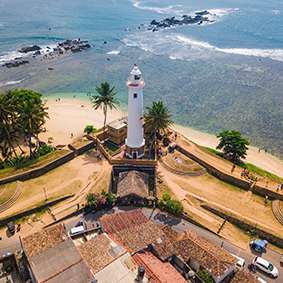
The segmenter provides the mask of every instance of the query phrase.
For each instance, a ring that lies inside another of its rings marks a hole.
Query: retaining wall
[[[5,178],[0,180],[0,185],[18,180],[23,181],[27,179],[28,179],[40,176],[57,167],[71,160],[75,157],[75,153],[73,152],[71,152],[61,157],[46,165],[36,169],[26,172],[12,176]]]
[[[236,218],[209,206],[210,205],[202,204],[201,206],[211,212],[225,219],[231,223],[237,226],[246,231],[255,232],[258,236],[267,240],[270,242],[277,244],[283,247],[283,239],[257,227],[242,220]]]
[[[76,156],[76,153],[79,155],[94,147],[95,143],[94,141],[93,141],[88,144],[78,149],[75,149],[76,152],[71,152],[53,161],[46,165],[36,169],[26,172],[12,176],[5,178],[0,180],[0,185],[18,180],[23,181],[32,178],[40,176],[54,169],[67,162],[71,160]]]
[[[259,186],[255,184],[251,189],[250,186],[250,182],[247,181],[243,179],[238,178],[232,175],[225,173],[214,167],[210,164],[189,152],[183,148],[179,146],[177,146],[177,150],[191,159],[198,163],[205,168],[208,172],[209,173],[226,182],[230,183],[238,187],[242,188],[246,190],[250,190],[254,193],[264,196],[268,195],[267,196],[272,199],[276,199],[283,200],[283,195],[278,193],[274,191],[269,190],[263,187]]]

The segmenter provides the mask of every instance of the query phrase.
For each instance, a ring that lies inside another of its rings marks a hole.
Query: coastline
[[[97,129],[103,127],[104,117],[102,109],[94,110],[92,107],[91,102],[80,98],[60,98],[60,101],[52,96],[47,99],[46,106],[50,109],[46,110],[49,114],[50,119],[46,119],[45,127],[47,131],[39,135],[41,140],[47,142],[48,137],[53,137],[53,145],[66,145],[70,143],[78,137],[83,135],[84,128],[88,125],[92,125]],[[245,161],[253,164],[278,176],[283,178],[283,162],[277,158],[263,151],[259,153],[257,148],[250,146],[247,157]],[[201,146],[209,147],[215,149],[219,141],[214,135],[201,132],[185,127],[178,125],[176,125],[172,128],[190,140]],[[107,111],[107,123],[117,119],[122,118],[126,114],[120,109]],[[73,138],[71,138],[71,133],[73,134]]]

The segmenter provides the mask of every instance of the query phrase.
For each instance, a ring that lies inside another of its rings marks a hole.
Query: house
[[[94,278],[83,258],[70,237],[69,238],[62,224],[59,224],[54,226],[47,228],[21,239],[21,243],[28,262],[28,269],[33,283],[45,282],[46,283],[71,283],[75,282],[88,283]]]
[[[95,279],[100,283],[114,283],[116,282],[131,283],[135,282],[135,278],[137,277],[137,271],[138,267],[133,260],[130,253],[122,246],[117,242],[110,238],[107,234],[104,233],[84,243],[78,247],[81,254],[94,275]],[[143,282],[148,282],[145,277]]]
[[[250,283],[261,283],[253,274],[249,273],[246,272],[237,268],[233,271],[235,272],[230,273],[222,282],[223,283],[237,283],[241,282]]]
[[[185,283],[187,282],[169,262],[163,262],[156,257],[152,252],[148,251],[146,252],[140,253],[136,253],[133,258],[136,263],[140,266],[144,266],[146,275],[149,279],[151,283],[172,283],[176,282],[181,283]]]
[[[127,119],[123,118],[121,119],[115,120],[107,124],[108,136],[108,140],[112,142],[117,145],[118,145],[124,142],[127,136]]]
[[[139,251],[151,250],[155,253],[157,257],[164,261],[170,257],[175,253],[175,249],[163,231],[153,224],[144,214],[141,209],[134,209],[136,210],[127,211],[104,217],[100,219],[103,229],[103,230],[129,250],[132,255]]]
[[[132,171],[128,171],[120,172],[119,174],[117,190],[117,202],[122,205],[133,204],[137,204],[144,205],[148,203],[147,198],[149,194],[149,189],[148,180],[149,178],[147,173],[142,172],[134,170],[130,170]]]
[[[174,248],[178,251],[176,254],[179,260],[186,264],[195,270],[205,270],[207,273],[211,274],[216,283],[220,282],[230,274],[234,271],[238,259],[233,256],[228,252],[210,240],[190,230],[186,230],[173,244]]]

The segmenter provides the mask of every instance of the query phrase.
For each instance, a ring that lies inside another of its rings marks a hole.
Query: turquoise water
[[[282,105],[283,19],[283,3],[279,1],[254,1],[250,4],[245,1],[210,1],[206,0],[190,2],[184,0],[124,1],[88,1],[84,3],[72,0],[50,1],[31,1],[1,0],[0,5],[0,65],[20,55],[17,50],[27,45],[51,46],[63,40],[81,38],[89,41],[93,48],[83,52],[52,60],[31,60],[31,64],[14,68],[0,67],[0,91],[13,88],[28,88],[42,93],[45,99],[54,99],[54,97],[71,97],[75,94],[80,99],[88,99],[87,93],[94,93],[96,85],[106,81],[115,86],[122,105],[127,103],[127,88],[125,83],[134,64],[138,64],[146,83],[144,91],[144,103],[147,107],[153,100],[162,99],[172,109],[176,123],[214,134],[223,129],[231,129],[240,130],[254,145],[270,148],[272,153],[283,154],[282,146],[278,143],[283,137],[282,126],[283,114]],[[200,25],[189,25],[165,29],[154,32],[148,30],[148,25],[154,18],[158,21],[173,16],[180,19],[184,14],[191,15],[204,9],[210,12],[209,19],[214,22]],[[52,67],[54,71],[49,71],[47,67]]]

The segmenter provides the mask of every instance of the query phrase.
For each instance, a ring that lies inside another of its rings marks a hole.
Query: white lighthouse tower
[[[129,79],[126,83],[128,87],[128,117],[127,138],[125,142],[126,146],[126,155],[134,159],[141,158],[144,154],[144,148],[145,142],[143,132],[143,120],[141,119],[143,116],[143,87],[145,86],[145,82],[141,78],[141,73],[138,67],[137,68],[136,64],[131,72],[131,75]]]

